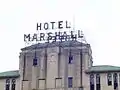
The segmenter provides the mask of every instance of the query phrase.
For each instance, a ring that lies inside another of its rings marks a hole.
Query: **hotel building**
[[[19,70],[3,72],[0,73],[0,90],[120,90],[120,67],[107,65],[103,65],[93,66],[92,53],[92,52],[90,44],[82,43],[78,41],[64,41],[64,42],[44,43],[35,44],[21,49],[21,50],[19,58]]]

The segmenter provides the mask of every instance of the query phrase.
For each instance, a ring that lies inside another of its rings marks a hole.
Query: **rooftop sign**
[[[66,28],[70,29],[71,27],[69,22],[67,21],[59,21],[57,22],[49,22],[41,23],[37,23],[37,30],[47,30],[52,29],[53,30],[58,29],[62,29]]]
[[[77,40],[77,38],[82,38],[83,36],[81,35],[81,31],[79,30],[72,30],[71,25],[71,23],[67,21],[59,21],[57,22],[53,22],[37,23],[36,26],[36,33],[30,34],[24,34],[24,42],[47,42],[49,43],[58,41],[62,42],[63,41],[73,40]]]

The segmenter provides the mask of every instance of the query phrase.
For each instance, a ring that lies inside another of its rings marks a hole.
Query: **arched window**
[[[100,84],[100,75],[98,74],[96,74],[96,84]]]
[[[100,74],[96,74],[96,90],[100,90]]]
[[[15,90],[16,82],[16,80],[14,79],[12,79],[12,83],[11,90]]]
[[[6,90],[10,90],[10,80],[8,78],[6,81]]]
[[[94,90],[94,74],[90,74],[90,90]]]
[[[115,73],[113,74],[114,84],[114,90],[116,90],[118,87],[118,77],[117,73]]]
[[[119,74],[119,85],[120,83],[120,72]]]
[[[112,85],[112,75],[113,74],[109,73],[107,75],[107,80],[108,86]]]

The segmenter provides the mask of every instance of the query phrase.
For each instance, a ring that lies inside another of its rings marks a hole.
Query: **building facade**
[[[91,44],[87,44],[76,41],[63,41],[65,42],[61,42],[47,43],[37,44],[27,47],[21,49],[21,52],[19,58],[19,70],[13,71],[4,72],[0,73],[0,90],[120,90],[120,67],[115,66],[105,65],[93,66],[92,55],[92,51],[90,45]]]

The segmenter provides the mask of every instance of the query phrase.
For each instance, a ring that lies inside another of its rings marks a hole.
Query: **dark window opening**
[[[94,90],[94,74],[91,74],[90,77],[90,90]]]
[[[90,85],[90,90],[94,90],[94,85]]]
[[[5,86],[6,90],[10,90],[10,80],[8,78],[6,81],[6,88]]]
[[[11,90],[15,90],[15,84],[12,84]]]
[[[73,62],[73,56],[71,54],[69,57],[69,64],[72,64]]]
[[[37,64],[37,58],[34,58],[33,61],[33,65],[36,66]]]
[[[120,83],[120,72],[119,75],[119,80],[118,78],[119,81],[119,85]]]
[[[72,88],[73,84],[73,77],[68,77],[68,88]]]
[[[96,90],[100,90],[100,75],[98,74],[96,74]]]
[[[6,90],[10,90],[10,85],[6,85]]]
[[[108,86],[111,86],[112,84],[112,75],[113,74],[109,73],[107,75]]]
[[[14,79],[12,79],[12,83],[11,90],[15,90],[16,82],[16,80]]]
[[[113,74],[114,84],[114,90],[118,89],[118,78],[117,73],[115,73]]]
[[[96,86],[96,90],[100,90],[101,86],[100,88],[100,84],[97,84]]]
[[[112,81],[108,81],[108,86],[112,85]]]
[[[114,83],[114,90],[116,90],[118,87],[118,83]]]

